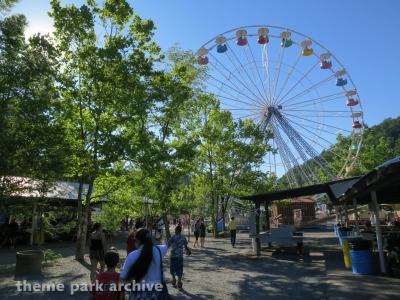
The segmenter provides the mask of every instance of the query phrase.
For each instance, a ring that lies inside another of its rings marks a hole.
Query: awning
[[[350,178],[337,180],[325,183],[318,184],[296,188],[265,193],[247,196],[240,197],[240,199],[245,200],[250,200],[256,203],[277,201],[278,200],[293,198],[305,196],[309,196],[319,194],[327,194],[330,200],[334,204],[336,204],[338,198],[343,194],[356,182],[360,179],[360,176]]]

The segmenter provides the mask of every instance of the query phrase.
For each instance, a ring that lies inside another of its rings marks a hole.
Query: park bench
[[[294,232],[292,228],[288,226],[282,226],[284,227],[273,228],[269,231],[265,232],[259,234],[261,245],[274,245],[280,247],[297,247],[297,251],[301,254],[303,251],[303,236],[302,232]]]

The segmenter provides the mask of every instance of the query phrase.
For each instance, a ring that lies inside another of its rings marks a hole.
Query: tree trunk
[[[226,208],[222,207],[222,213],[223,227],[223,231],[224,231],[226,230],[226,226],[225,225],[226,221],[225,216]]]
[[[187,224],[188,228],[188,242],[190,242],[191,230],[191,215],[189,212],[188,216],[188,220]]]
[[[82,202],[83,181],[83,178],[82,175],[79,179],[78,195],[77,202],[77,231],[76,242],[77,242],[75,255],[75,259],[79,261],[80,259],[82,262],[83,258],[84,257],[80,257],[79,258],[77,248],[78,250],[78,244],[80,240],[82,226],[80,225],[82,222],[83,209]]]
[[[217,236],[217,231],[218,213],[218,197],[213,197],[213,205],[215,210],[213,216],[213,233],[215,239]]]
[[[169,240],[171,236],[169,228],[169,223],[167,215],[165,215],[167,214],[163,215],[163,220],[165,228],[166,239]]]
[[[221,208],[223,223],[223,230],[226,231],[226,224],[225,226],[226,220],[226,213],[228,205],[229,197],[230,196],[226,196],[226,198],[223,198],[222,201]]]
[[[76,248],[75,259],[79,261],[84,261],[84,255],[86,251],[87,234],[88,224],[90,213],[90,202],[91,196],[93,189],[93,187],[94,179],[90,180],[88,189],[86,197],[86,203],[82,210],[81,215],[81,220],[78,224],[78,234]],[[83,189],[83,185],[82,184],[81,196]],[[79,195],[78,198],[79,200]]]

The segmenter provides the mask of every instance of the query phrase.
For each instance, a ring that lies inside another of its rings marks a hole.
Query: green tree
[[[121,161],[129,154],[140,152],[138,147],[141,137],[143,124],[147,117],[149,110],[154,104],[156,95],[148,87],[156,73],[153,64],[160,59],[158,46],[151,41],[154,25],[151,21],[142,20],[133,10],[127,1],[107,0],[98,5],[96,1],[90,0],[78,8],[74,5],[61,6],[60,1],[53,0],[50,16],[54,19],[55,36],[60,54],[61,74],[59,85],[61,98],[57,112],[57,120],[66,131],[66,138],[72,151],[68,158],[69,163],[68,176],[79,180],[80,184],[78,199],[78,235],[75,259],[83,260],[86,242],[87,228],[94,183],[97,178],[112,168],[115,163]],[[83,191],[83,182],[88,182],[88,191]]]
[[[61,127],[53,121],[52,108],[59,98],[55,85],[57,74],[57,52],[48,36],[35,35],[26,40],[24,33],[27,19],[22,15],[7,15],[0,20],[0,157],[0,197],[6,197],[13,191],[20,189],[21,181],[8,176],[21,176],[33,178],[41,183],[40,190],[44,192],[51,184],[53,180],[61,176],[65,169],[63,159],[65,151],[64,134]],[[1,1],[0,5],[1,9],[9,8],[15,1]]]
[[[206,192],[209,203],[206,207],[213,212],[212,217],[215,229],[219,210],[225,222],[225,215],[231,202],[235,197],[254,192],[260,189],[267,190],[272,186],[271,174],[266,173],[261,171],[263,162],[263,158],[267,152],[271,150],[265,141],[265,136],[260,130],[258,126],[248,119],[244,120],[235,121],[230,113],[220,109],[218,101],[211,95],[204,95],[201,99],[199,107],[200,111],[200,118],[199,123],[201,123],[199,134],[202,142],[199,149],[199,155],[198,159],[199,167],[199,180],[202,193]],[[205,196],[200,194],[200,198]]]
[[[176,47],[167,52],[168,62],[166,69],[154,82],[154,90],[159,91],[159,100],[151,112],[151,116],[147,121],[147,128],[149,132],[148,146],[144,149],[143,163],[140,167],[146,180],[142,181],[146,187],[146,196],[156,200],[153,209],[158,215],[163,217],[167,236],[170,236],[167,218],[168,214],[178,214],[182,208],[180,202],[185,200],[174,196],[185,178],[192,172],[195,166],[194,161],[198,139],[193,122],[197,103],[197,81],[201,75],[201,70],[194,67],[194,57],[188,52],[179,51]]]

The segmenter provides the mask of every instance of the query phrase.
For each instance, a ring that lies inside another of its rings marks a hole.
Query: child
[[[102,290],[96,291],[96,285],[94,285],[94,289],[92,290],[93,300],[120,300],[124,299],[124,291],[119,290],[120,274],[114,270],[119,262],[119,256],[116,248],[112,247],[105,255],[105,263],[107,267],[107,271],[96,275],[96,283],[102,284]]]
[[[181,290],[182,286],[183,264],[183,248],[185,248],[188,255],[192,254],[187,245],[188,243],[186,238],[181,233],[182,229],[180,225],[175,228],[175,235],[169,240],[168,245],[171,249],[170,272],[173,278],[172,281],[172,285],[176,288],[176,284]],[[176,275],[178,278],[178,283],[176,280]]]

